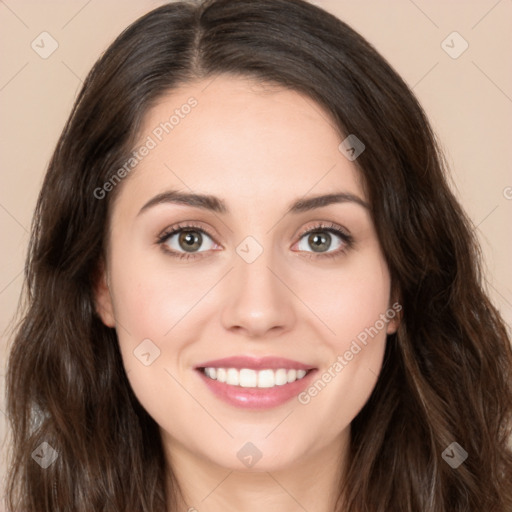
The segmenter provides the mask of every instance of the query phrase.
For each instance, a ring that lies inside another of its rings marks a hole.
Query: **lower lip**
[[[229,385],[207,377],[202,371],[196,370],[209,389],[218,397],[229,404],[238,408],[255,409],[269,409],[283,404],[300,394],[309,384],[316,370],[311,370],[302,379],[282,385],[269,388],[246,388],[238,386]]]

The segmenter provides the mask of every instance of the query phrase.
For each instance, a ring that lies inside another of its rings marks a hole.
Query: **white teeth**
[[[216,380],[223,383],[226,382],[227,373],[225,368],[218,368],[216,372]]]
[[[232,368],[227,370],[227,375],[226,382],[227,384],[236,386],[239,385],[240,380],[240,376],[238,371]]]
[[[275,386],[275,374],[273,370],[267,369],[269,370],[262,370],[258,372],[258,387],[261,388],[270,388]]]
[[[278,369],[275,373],[275,384],[278,385],[283,385],[287,383],[288,382],[287,377],[287,373],[288,373],[286,369]]]
[[[251,369],[243,369],[239,371],[235,369],[231,369],[235,372],[239,373],[239,385],[242,387],[257,387],[257,381],[258,375],[256,371]]]
[[[216,368],[205,368],[205,371],[206,375],[213,379],[216,379]]]
[[[205,375],[210,378],[229,385],[250,388],[270,388],[287,384],[303,378],[307,372],[301,369],[276,369],[278,370],[266,369],[257,371],[252,369],[218,368],[209,367],[204,369]]]

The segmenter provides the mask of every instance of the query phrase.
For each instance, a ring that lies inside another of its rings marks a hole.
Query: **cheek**
[[[333,436],[347,426],[362,408],[373,391],[379,375],[385,350],[387,335],[386,331],[388,320],[396,315],[390,304],[390,283],[389,274],[382,258],[375,252],[354,262],[346,272],[332,272],[328,278],[317,280],[317,285],[307,296],[308,304],[316,304],[315,313],[329,329],[330,334],[323,337],[322,342],[328,356],[324,367],[320,369],[312,385],[299,397],[299,401],[309,413],[309,417],[314,417]]]
[[[159,424],[168,424],[170,411],[181,410],[185,417],[192,404],[189,396],[180,385],[182,377],[178,369],[181,365],[181,356],[190,344],[192,324],[197,324],[194,319],[195,305],[215,282],[216,276],[209,277],[208,273],[180,268],[161,255],[157,257],[132,251],[112,264],[112,281],[115,285],[114,292],[114,301],[117,335],[125,369],[133,391],[142,405]]]
[[[113,280],[116,284],[114,298],[115,311],[118,322],[135,339],[151,338],[162,339],[174,326],[188,315],[200,299],[215,283],[215,276],[211,270],[198,271],[176,264],[159,254],[152,257],[134,252],[118,262],[113,269]]]
[[[362,332],[378,323],[377,328],[385,332],[386,326],[380,318],[389,309],[390,293],[390,280],[387,268],[378,251],[368,252],[360,257],[356,255],[345,267],[335,270],[316,275],[314,287],[310,282],[306,283],[302,280],[301,296],[315,314],[329,330],[332,335],[325,338],[340,353],[346,351],[351,340],[355,338]]]

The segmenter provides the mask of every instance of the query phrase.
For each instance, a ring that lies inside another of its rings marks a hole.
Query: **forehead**
[[[251,79],[221,75],[213,78],[184,85],[166,94],[146,113],[135,148],[148,147],[123,185],[127,190],[121,194],[136,202],[137,195],[147,197],[160,193],[165,189],[179,189],[223,197],[230,204],[243,208],[250,201],[270,205],[281,204],[310,193],[315,194],[343,191],[364,197],[358,169],[337,149],[343,138],[328,112],[306,95],[280,86],[258,83]]]

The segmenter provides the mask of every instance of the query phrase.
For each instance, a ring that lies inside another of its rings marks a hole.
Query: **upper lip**
[[[217,368],[229,368],[242,369],[244,368],[257,370],[266,369],[298,369],[309,370],[315,367],[296,361],[281,357],[276,357],[270,356],[260,357],[244,356],[240,355],[219,359],[207,361],[196,366],[197,369],[210,367]]]

